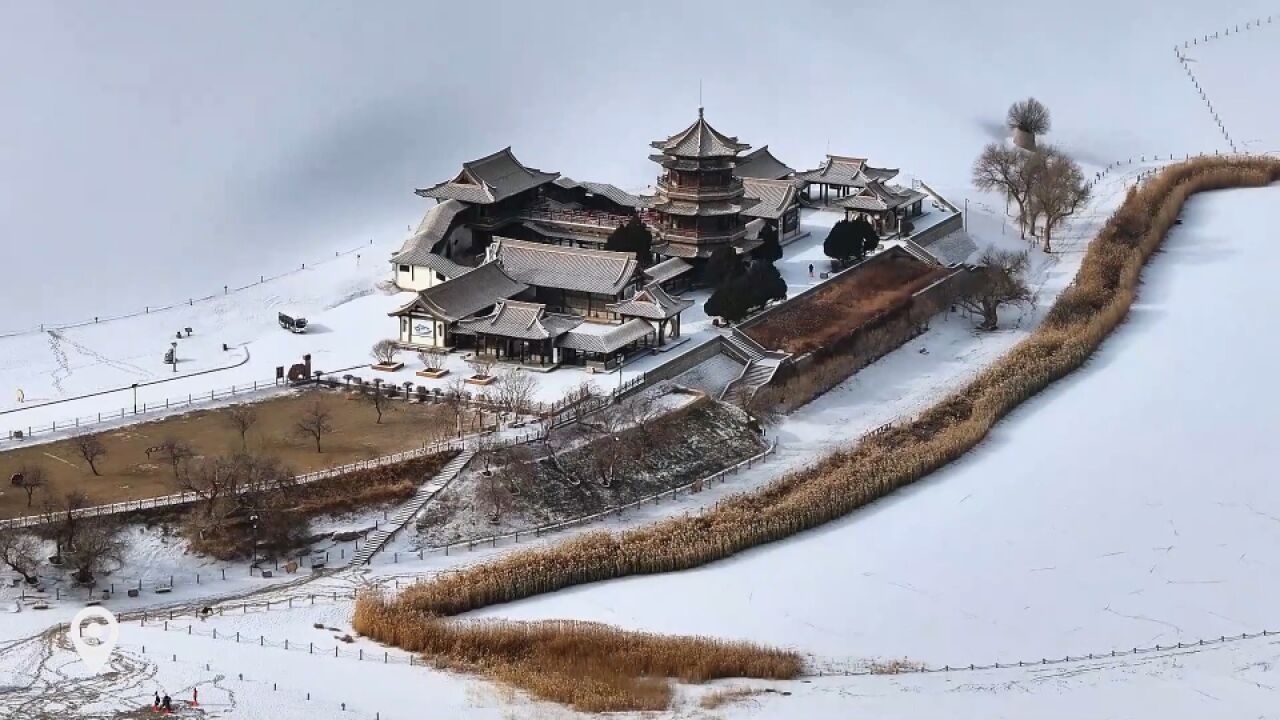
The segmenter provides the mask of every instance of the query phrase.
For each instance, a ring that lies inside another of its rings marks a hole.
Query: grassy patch
[[[340,391],[311,390],[253,403],[258,419],[247,434],[247,448],[253,453],[275,457],[297,473],[316,470],[415,448],[453,427],[454,419],[445,406],[392,400],[381,424],[376,423],[375,409],[357,394]],[[48,489],[55,497],[73,489],[86,492],[92,505],[148,498],[178,492],[168,460],[161,451],[148,456],[146,450],[174,437],[190,445],[197,457],[221,455],[241,449],[241,437],[230,422],[228,407],[199,411],[96,433],[108,453],[97,463],[101,476],[93,475],[71,439],[19,448],[0,453],[0,477],[6,480],[25,464],[41,465],[49,478]],[[321,454],[315,451],[314,442],[298,435],[294,427],[305,408],[319,397],[331,408],[334,432],[323,439]],[[0,519],[38,512],[39,498],[30,510],[24,493],[6,485],[0,488]]]
[[[789,303],[760,322],[745,329],[747,334],[766,348],[782,350],[797,355],[831,346],[868,322],[907,303],[912,295],[947,274],[944,269],[932,267],[908,255],[886,252],[873,257],[861,265],[847,271],[817,290]]]

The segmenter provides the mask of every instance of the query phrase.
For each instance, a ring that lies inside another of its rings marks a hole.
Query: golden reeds
[[[1052,307],[1041,327],[978,377],[913,420],[867,436],[854,448],[836,453],[806,469],[785,476],[754,493],[731,498],[700,514],[677,517],[622,533],[592,532],[553,546],[515,553],[414,585],[393,602],[362,600],[357,609],[358,629],[380,641],[450,657],[466,646],[465,657],[487,658],[492,675],[510,681],[527,673],[545,673],[550,686],[560,682],[564,666],[543,659],[505,660],[515,637],[521,642],[554,643],[571,636],[575,650],[602,658],[619,631],[579,625],[500,626],[505,632],[445,624],[439,618],[582,584],[632,575],[675,571],[701,566],[756,546],[784,538],[843,516],[955,460],[981,441],[1000,418],[1059,378],[1080,367],[1126,315],[1134,299],[1141,269],[1174,223],[1188,196],[1207,190],[1265,185],[1280,179],[1280,160],[1269,158],[1201,158],[1168,167],[1129,195],[1091,245],[1073,284]],[[711,658],[726,647],[713,642],[645,637],[628,661],[662,676],[684,677],[682,667],[639,661],[669,646],[663,642],[701,642]],[[572,696],[572,688],[558,691],[527,678],[518,684],[545,698]],[[725,675],[751,675],[760,668],[729,663],[719,667]],[[583,707],[610,705],[605,699],[582,698]],[[716,674],[705,671],[694,675],[705,678]]]

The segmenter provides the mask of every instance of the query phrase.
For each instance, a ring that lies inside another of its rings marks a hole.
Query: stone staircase
[[[421,486],[414,496],[400,506],[387,522],[368,534],[353,557],[351,567],[366,564],[382,549],[384,545],[418,515],[425,506],[454,479],[476,454],[476,449],[464,449],[455,458],[451,460],[433,477]]]
[[[777,371],[791,356],[787,353],[768,350],[735,327],[731,332],[723,337],[725,351],[747,363],[741,375],[728,384],[719,400],[743,407],[759,388],[771,381]]]

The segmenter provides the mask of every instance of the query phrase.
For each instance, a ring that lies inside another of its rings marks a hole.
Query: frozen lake
[[[1280,450],[1273,438],[1280,419],[1280,386],[1273,371],[1279,340],[1269,331],[1274,284],[1269,273],[1248,270],[1276,267],[1280,252],[1267,228],[1280,219],[1280,186],[1200,196],[1150,267],[1132,316],[1086,368],[1033,401],[997,427],[987,442],[956,465],[843,521],[696,571],[604,583],[490,610],[485,614],[513,618],[567,617],[658,631],[746,638],[836,656],[906,656],[938,665],[1006,661],[1184,641],[1280,626],[1271,599],[1280,594],[1280,487],[1273,481]]]

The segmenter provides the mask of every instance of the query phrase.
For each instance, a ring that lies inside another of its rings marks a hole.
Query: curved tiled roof
[[[813,170],[797,173],[795,177],[808,182],[853,187],[862,187],[874,180],[889,180],[898,174],[898,169],[868,167],[866,159],[828,154],[822,166]]]
[[[650,282],[661,283],[675,278],[692,270],[692,265],[680,258],[673,257],[650,266],[642,272]]]
[[[655,332],[651,324],[641,319],[631,319],[619,325],[600,326],[588,323],[584,323],[562,335],[557,343],[558,347],[580,351],[602,353],[612,353],[628,345],[651,335]]]
[[[621,189],[611,184],[586,181],[576,181],[570,178],[561,176],[555,180],[555,184],[568,189],[581,188],[589,193],[601,196],[620,206],[635,208],[640,206],[640,198]]]
[[[427,314],[446,321],[458,321],[525,291],[527,286],[509,277],[497,263],[489,262],[459,276],[420,292],[413,301],[389,314],[393,316],[415,313]]]
[[[495,236],[493,255],[509,276],[526,285],[609,295],[616,295],[630,284],[639,268],[635,253],[598,250],[536,243]]]
[[[472,204],[490,204],[524,191],[555,180],[560,174],[544,172],[524,165],[514,156],[509,146],[490,155],[463,164],[463,169],[454,179],[431,187],[415,190],[417,195],[441,199],[453,199]]]
[[[472,334],[485,334],[527,340],[544,340],[559,337],[584,321],[576,316],[548,313],[544,304],[510,300],[506,300],[497,304],[489,315],[462,320],[458,323],[457,331]]]
[[[740,157],[736,163],[733,171],[734,175],[744,178],[782,179],[794,174],[795,170],[779,160],[770,151],[766,144],[760,148]]]
[[[634,296],[622,302],[609,305],[610,310],[620,315],[655,320],[664,320],[679,314],[693,305],[693,300],[673,298],[655,282],[647,286]],[[678,257],[673,259],[681,262]]]
[[[790,180],[777,180],[746,177],[742,179],[745,197],[756,202],[747,206],[745,202],[741,212],[743,216],[776,220],[786,212],[799,204],[798,193],[794,182]]]
[[[739,142],[736,137],[725,135],[716,130],[705,121],[703,109],[699,107],[699,116],[695,122],[680,132],[666,139],[652,142],[651,146],[670,156],[694,158],[731,157],[750,148],[749,144]]]

